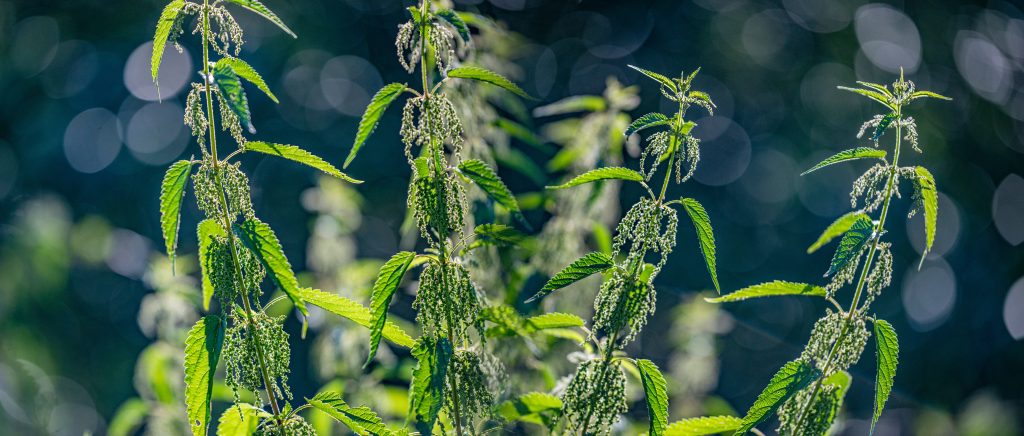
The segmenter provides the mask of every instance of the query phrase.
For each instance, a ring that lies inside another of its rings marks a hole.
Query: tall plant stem
[[[209,55],[209,35],[210,31],[209,6],[209,0],[204,0],[203,17],[203,73],[205,84],[205,89],[211,158],[214,168],[215,179],[220,196],[221,207],[223,225],[226,233],[234,271],[235,279],[241,292],[241,297],[247,320],[250,329],[255,328],[254,317],[237,254],[234,235],[231,229],[231,216],[226,192],[223,186],[223,181],[217,149],[214,110],[211,87],[212,83]],[[270,403],[275,419],[279,425],[283,424],[282,416],[267,369],[265,354],[262,347],[252,334],[247,334],[248,339],[257,352],[258,362],[266,393]]]
[[[902,126],[897,123],[893,161],[889,168],[890,173],[887,182],[885,195],[881,212],[878,221],[873,228],[872,241],[865,262],[863,266],[841,331],[831,349],[824,366],[823,375],[816,380],[810,396],[808,402],[803,405],[795,421],[798,428],[819,391],[823,383],[824,375],[831,371],[835,363],[835,359],[839,346],[845,338],[852,324],[852,319],[855,313],[866,308],[858,308],[870,270],[879,244],[881,233],[884,229],[898,173],[898,164],[901,148]],[[897,106],[895,111],[897,122],[901,116],[902,106]]]

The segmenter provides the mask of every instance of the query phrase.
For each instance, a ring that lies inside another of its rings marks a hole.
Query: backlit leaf
[[[843,235],[841,239],[831,262],[830,267],[824,276],[829,276],[835,273],[852,261],[860,254],[861,250],[871,237],[874,230],[874,225],[871,219],[864,216],[860,216]]]
[[[656,113],[649,113],[638,118],[631,123],[629,127],[625,130],[624,135],[628,137],[633,134],[648,128],[670,124],[671,120],[666,115],[654,112]]]
[[[227,0],[230,2],[241,6],[261,16],[270,21],[295,39],[297,37],[293,31],[287,27],[279,17],[273,12],[258,0]]]
[[[911,94],[910,100],[914,100],[920,98],[926,97],[939,99],[944,100],[948,101],[953,99],[952,98],[941,95],[934,92],[929,91],[925,91],[917,91]]]
[[[304,315],[308,315],[304,302],[300,296],[298,283],[290,264],[284,254],[281,244],[270,226],[254,218],[241,223],[237,223],[233,226],[234,232],[243,245],[255,254],[276,284],[289,298],[294,305]]]
[[[441,18],[455,29],[463,40],[465,42],[470,42],[471,38],[468,26],[458,14],[449,9],[445,9],[435,12],[435,15]]]
[[[472,245],[508,246],[516,245],[527,236],[515,228],[506,225],[489,223],[476,226],[474,232],[476,239]]]
[[[525,422],[548,426],[561,414],[562,402],[560,398],[550,394],[538,392],[531,392],[504,402],[497,406],[497,413],[507,421],[516,421]]]
[[[632,65],[627,65],[631,68],[660,83],[662,85],[666,87],[674,93],[677,91],[677,86],[675,82],[667,77],[658,73],[654,72]]]
[[[685,419],[672,423],[665,430],[665,436],[698,436],[715,435],[721,433],[732,432],[739,428],[743,422],[742,418],[731,416],[713,416],[709,417],[701,417]]]
[[[714,298],[705,298],[706,302],[716,303],[740,301],[752,298],[756,298],[774,296],[785,296],[789,295],[825,297],[826,291],[823,287],[807,284],[782,281],[773,281],[744,288],[729,294]]]
[[[321,308],[331,313],[348,319],[363,327],[371,328],[373,324],[372,315],[369,309],[359,303],[339,295],[310,288],[301,288],[299,294],[303,301]],[[408,334],[395,324],[387,320],[381,334],[384,338],[402,347],[410,348],[414,346],[415,342]]]
[[[224,104],[238,117],[240,124],[244,127],[251,133],[255,133],[251,118],[247,97],[242,85],[239,77],[229,65],[225,64],[217,64],[214,69],[213,78]]]
[[[537,300],[556,290],[560,289],[585,278],[593,274],[606,271],[614,265],[612,258],[607,254],[600,252],[592,252],[576,260],[553,276],[535,295],[525,301],[529,303]]]
[[[889,113],[881,119],[876,127],[872,136],[872,140],[876,142],[880,139],[886,129],[895,121],[897,117],[896,113]]]
[[[177,19],[185,4],[185,0],[173,0],[165,6],[158,21],[155,32],[151,60],[151,69],[152,79],[159,91],[158,76],[164,51],[171,32]]]
[[[715,287],[716,291],[720,291],[716,267],[715,240],[709,217],[702,205],[692,198],[685,198],[680,201],[686,211],[690,217],[695,227],[700,247],[705,259],[706,265]]]
[[[874,329],[876,344],[877,369],[875,387],[875,404],[871,427],[872,432],[883,410],[892,389],[898,363],[899,344],[895,330],[887,321],[876,319],[874,323]]]
[[[251,83],[266,94],[274,103],[279,103],[278,99],[271,91],[263,79],[255,69],[243,60],[233,57],[223,57],[217,61],[216,65],[225,65],[231,69],[237,76]]]
[[[307,399],[308,404],[321,411],[345,425],[353,432],[359,435],[388,435],[392,434],[379,416],[366,406],[352,407],[343,400],[340,394],[331,391],[319,392],[312,398]]]
[[[603,97],[594,95],[584,95],[580,96],[572,96],[534,109],[532,114],[536,117],[542,117],[579,112],[598,112],[606,109],[607,103]]]
[[[381,117],[388,107],[406,88],[405,83],[392,83],[383,87],[376,93],[367,107],[360,121],[353,145],[342,167],[347,168],[355,158],[357,154],[368,138],[373,132],[378,124]]]
[[[886,96],[874,90],[866,89],[853,88],[842,86],[838,86],[838,90],[839,89],[856,93],[869,98],[881,104],[890,109],[893,109]]]
[[[507,90],[525,99],[534,99],[517,85],[501,75],[478,66],[467,65],[458,67],[448,71],[447,77],[452,78],[460,78],[480,81],[492,84]]]
[[[200,319],[189,332],[185,344],[185,387],[186,409],[190,427],[193,435],[206,435],[211,413],[211,398],[214,376],[219,359],[224,337],[224,325],[220,317],[209,315]]]
[[[377,351],[387,319],[387,311],[393,297],[411,263],[416,256],[415,252],[403,251],[394,255],[381,267],[373,287],[370,307],[372,318],[370,349],[366,364],[372,361]]]
[[[421,434],[432,434],[433,428],[444,402],[444,393],[448,364],[453,352],[452,346],[446,338],[434,339],[428,336],[422,336],[411,352],[417,360],[417,365],[414,371],[410,395],[409,419]]]
[[[922,264],[924,259],[930,251],[933,245],[936,231],[938,206],[938,198],[935,180],[932,174],[925,168],[919,166],[915,168],[917,191],[923,207],[926,238],[926,246],[922,256]]]
[[[883,150],[872,147],[860,147],[852,149],[846,150],[839,152],[833,155],[800,174],[805,175],[824,167],[841,162],[858,159],[873,158],[884,159],[887,153]]]
[[[650,436],[663,436],[668,423],[668,403],[667,384],[664,377],[658,368],[652,361],[645,359],[641,359],[636,362],[641,375],[641,379],[645,394],[647,408],[649,416],[649,429],[648,431]]]
[[[735,431],[734,435],[742,435],[765,420],[772,414],[787,400],[797,392],[807,386],[821,374],[818,370],[802,360],[796,360],[787,363],[776,373],[748,411],[740,427]]]
[[[179,236],[181,206],[185,193],[185,188],[189,177],[192,164],[190,160],[180,160],[171,165],[166,172],[161,185],[160,201],[161,227],[165,242],[166,251],[173,264]]]
[[[844,234],[858,221],[864,219],[871,220],[867,215],[860,211],[852,211],[840,217],[830,224],[814,243],[807,249],[807,253],[809,254],[814,252],[835,238]]]
[[[572,327],[580,327],[585,325],[584,320],[578,316],[573,314],[557,312],[552,312],[527,318],[525,321],[526,325],[532,330],[541,330]]]
[[[489,167],[486,163],[476,159],[466,160],[459,164],[458,168],[460,173],[474,182],[491,198],[510,212],[515,219],[528,228],[529,226],[523,215],[515,198],[511,192],[498,176],[493,169]]]
[[[216,436],[252,436],[254,433],[261,419],[267,419],[272,417],[270,414],[248,403],[239,402],[225,410],[219,418]]]
[[[296,146],[270,143],[257,141],[248,141],[245,145],[245,150],[257,152],[275,156],[303,164],[319,170],[327,174],[349,182],[358,184],[363,182],[355,179],[343,173],[335,167],[321,158],[306,151]]]
[[[560,185],[546,187],[549,189],[562,189],[602,180],[614,179],[641,182],[644,180],[644,176],[638,172],[627,168],[619,167],[606,167],[592,170],[577,176],[565,183]]]

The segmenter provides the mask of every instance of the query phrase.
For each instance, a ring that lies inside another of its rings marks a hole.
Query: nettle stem
[[[208,124],[208,133],[210,144],[210,155],[213,165],[215,180],[220,196],[222,219],[229,246],[235,278],[239,288],[247,321],[250,328],[256,328],[252,307],[250,303],[243,275],[237,255],[234,235],[231,229],[231,216],[226,191],[224,190],[217,149],[214,107],[211,89],[212,85],[209,54],[209,35],[211,31],[209,13],[209,0],[204,0],[203,17],[203,27],[204,31],[202,36],[203,54],[203,76],[204,76]],[[283,425],[283,420],[280,408],[277,402],[267,368],[265,355],[261,345],[250,332],[247,336],[257,352],[258,361],[265,390],[275,418],[279,425]]]
[[[849,308],[846,312],[846,319],[840,332],[826,360],[822,376],[816,380],[809,399],[803,406],[797,416],[795,428],[799,428],[822,385],[826,374],[831,370],[835,363],[835,359],[839,346],[849,331],[855,313],[866,310],[866,307],[858,308],[864,289],[877,249],[886,221],[899,170],[898,164],[901,148],[902,125],[896,122],[896,137],[892,163],[889,167],[889,177],[887,181],[885,195],[879,218],[873,229],[872,240],[866,259],[861,271]],[[902,111],[902,105],[898,105],[895,110],[896,120],[900,119]]]

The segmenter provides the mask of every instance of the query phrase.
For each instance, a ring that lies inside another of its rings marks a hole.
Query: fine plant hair
[[[561,391],[561,424],[567,434],[607,434],[619,415],[627,411],[625,365],[634,366],[640,374],[650,419],[650,434],[661,434],[666,426],[668,413],[667,383],[657,366],[648,359],[633,359],[624,354],[624,348],[636,338],[655,309],[656,293],[654,282],[675,246],[678,218],[676,207],[684,209],[693,221],[701,250],[716,289],[717,285],[713,235],[709,219],[701,204],[692,198],[666,200],[667,189],[672,179],[681,184],[691,176],[699,160],[699,140],[690,134],[696,124],[684,117],[692,104],[713,113],[714,106],[708,94],[690,88],[698,70],[672,78],[636,67],[631,67],[658,82],[662,95],[679,106],[672,116],[656,113],[647,114],[635,120],[626,131],[626,135],[649,129],[655,132],[648,135],[641,154],[640,171],[619,167],[604,167],[581,174],[554,189],[569,188],[598,181],[617,179],[639,183],[647,193],[628,210],[617,226],[610,253],[596,252],[587,254],[553,276],[531,300],[535,300],[592,274],[604,273],[605,277],[594,303],[594,314],[588,340],[594,344],[595,352],[582,357],[575,373]],[[660,169],[665,173],[657,193],[648,184]]]
[[[465,254],[483,245],[513,243],[518,231],[511,226],[489,223],[476,226],[471,232],[466,229],[467,201],[465,183],[473,183],[524,227],[528,227],[514,197],[490,165],[481,160],[462,158],[466,130],[448,93],[451,85],[461,78],[491,84],[526,98],[527,94],[503,76],[479,66],[461,63],[471,40],[470,30],[460,14],[424,0],[416,7],[407,8],[413,18],[399,27],[395,45],[400,63],[411,75],[418,70],[421,86],[418,90],[403,83],[386,84],[372,99],[361,120],[346,165],[350,164],[375,128],[387,107],[402,95],[408,94],[402,113],[400,134],[412,175],[407,199],[420,236],[428,247],[420,253],[405,250],[391,257],[380,270],[371,295],[371,340],[367,366],[373,361],[385,329],[389,306],[408,269],[422,266],[413,307],[421,334],[412,346],[412,354],[418,362],[411,381],[408,425],[423,434],[430,434],[438,429],[458,435],[479,433],[477,424],[491,418],[495,395],[504,372],[499,362],[486,352],[483,311],[487,304],[484,294],[477,286],[465,264]]]
[[[247,63],[237,57],[244,42],[243,31],[227,6],[235,5],[260,15],[294,37],[290,29],[259,0],[172,0],[163,10],[155,32],[151,74],[156,83],[165,44],[172,42],[177,46],[190,16],[194,18],[191,33],[199,37],[202,50],[200,81],[192,84],[186,102],[184,123],[190,127],[199,147],[200,158],[178,161],[171,165],[162,183],[160,199],[161,224],[169,257],[175,259],[182,204],[190,178],[198,207],[206,218],[198,224],[199,261],[202,278],[202,306],[209,313],[198,320],[189,332],[185,342],[184,371],[186,412],[193,435],[207,434],[211,411],[211,396],[219,362],[224,360],[224,381],[234,393],[234,403],[219,419],[219,429],[247,428],[257,434],[302,435],[314,434],[313,428],[297,412],[310,407],[318,408],[360,433],[386,428],[370,409],[349,407],[336,392],[321,392],[296,409],[291,407],[289,335],[283,330],[283,318],[268,315],[266,308],[286,298],[305,318],[307,294],[311,292],[301,289],[274,231],[256,216],[250,196],[249,178],[232,158],[251,151],[301,163],[348,182],[359,183],[325,161],[296,146],[248,140],[247,136],[255,133],[243,80],[263,92],[272,100],[278,101],[260,75]],[[218,147],[217,114],[222,128],[236,145],[234,151],[222,157]],[[285,295],[263,304],[262,282],[268,277]],[[255,402],[243,401],[241,393],[253,392]],[[359,415],[358,423],[346,416]],[[218,304],[210,309],[214,295]]]
[[[921,152],[915,119],[907,114],[908,105],[921,98],[950,99],[932,92],[916,90],[914,82],[903,79],[902,70],[899,79],[890,86],[858,81],[859,88],[838,87],[866,97],[882,105],[885,110],[864,123],[856,137],[861,138],[868,134],[873,147],[859,147],[839,152],[806,171],[804,175],[834,164],[859,159],[878,160],[854,182],[851,197],[852,211],[835,220],[807,251],[811,253],[838,237],[839,242],[825,275],[828,281],[824,286],[778,281],[751,286],[721,297],[708,299],[712,302],[727,302],[759,297],[794,295],[821,297],[832,305],[814,325],[805,348],[798,358],[784,365],[774,376],[743,418],[714,417],[732,424],[721,429],[741,434],[751,431],[774,414],[778,416],[780,434],[823,435],[828,432],[840,410],[853,377],[846,371],[859,360],[873,333],[877,360],[876,368],[874,412],[871,421],[872,433],[892,389],[898,360],[898,340],[892,325],[870,313],[871,305],[891,283],[893,267],[892,243],[884,240],[891,199],[900,197],[899,182],[905,179],[913,185],[913,204],[910,215],[920,212],[924,215],[926,246],[920,262],[927,256],[935,237],[937,213],[937,193],[934,177],[922,166],[899,166],[904,141],[909,142],[913,151]],[[840,292],[853,283],[850,304],[844,308],[838,300]],[[893,140],[891,162],[881,140],[887,137]]]

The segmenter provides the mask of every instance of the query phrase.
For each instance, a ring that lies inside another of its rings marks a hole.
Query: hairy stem
[[[203,17],[203,73],[204,77],[211,158],[213,164],[215,179],[220,196],[222,219],[231,255],[235,278],[239,288],[249,328],[255,328],[253,312],[248,295],[239,261],[237,256],[234,235],[231,229],[231,220],[227,195],[223,185],[223,180],[217,151],[214,109],[211,89],[212,85],[209,55],[209,34],[210,30],[209,7],[209,0],[204,0]],[[248,338],[257,352],[258,362],[267,395],[275,418],[279,425],[283,424],[281,414],[267,369],[265,356],[262,347],[252,334],[248,334]]]

